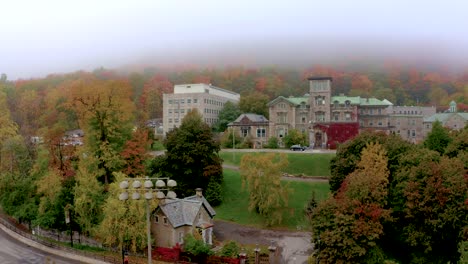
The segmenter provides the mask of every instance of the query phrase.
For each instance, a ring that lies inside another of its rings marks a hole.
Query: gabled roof
[[[268,103],[267,106],[270,106],[276,104],[276,103],[281,101],[285,101],[295,106],[299,105],[302,103],[308,104],[309,98],[308,96],[296,97],[290,97],[278,96],[278,97]]]
[[[195,195],[187,197],[185,199],[193,201],[197,201],[201,202],[206,209],[212,218],[213,217],[217,214],[216,213],[214,209],[213,209],[209,203],[205,198],[204,196],[199,197],[198,195]]]
[[[244,113],[246,114],[242,114],[234,121],[233,121],[234,123],[239,122],[245,117],[246,117],[252,122],[268,122],[268,119],[262,115],[255,114],[251,113]]]
[[[166,199],[165,203],[158,206],[159,209],[164,213],[168,220],[174,228],[185,225],[193,225],[196,218],[202,206],[202,202],[201,201],[182,199]]]
[[[424,118],[424,122],[433,122],[437,121],[437,120],[441,122],[445,122],[451,117],[454,115],[458,115],[462,117],[465,121],[466,123],[468,120],[468,113],[438,113],[426,118]]]

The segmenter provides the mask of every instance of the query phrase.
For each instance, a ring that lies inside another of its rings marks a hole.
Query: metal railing
[[[1,224],[10,230],[25,238],[36,242],[50,248],[56,249],[61,251],[88,258],[105,262],[112,263],[121,263],[122,261],[121,257],[100,255],[87,252],[59,245],[40,238],[29,233],[19,228],[15,225],[11,223],[6,216],[2,213],[0,213],[0,224]]]

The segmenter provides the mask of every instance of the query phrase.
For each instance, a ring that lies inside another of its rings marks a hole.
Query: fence
[[[50,248],[56,249],[64,252],[92,259],[110,263],[120,263],[123,261],[120,257],[100,255],[93,254],[83,251],[81,251],[62,246],[52,243],[38,237],[27,232],[21,227],[11,223],[7,216],[3,214],[0,214],[0,224],[1,224],[10,230],[16,233],[21,236]]]

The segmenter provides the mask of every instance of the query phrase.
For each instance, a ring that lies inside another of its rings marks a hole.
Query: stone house
[[[200,234],[204,242],[211,245],[213,240],[213,229],[214,223],[213,219],[216,214],[214,210],[202,194],[202,189],[198,188],[195,195],[181,199],[169,199],[161,200],[153,215],[151,226],[151,230],[156,242],[156,247],[172,247],[177,244],[182,245],[184,242],[184,237],[189,234],[196,232]]]
[[[267,143],[269,135],[268,131],[269,129],[269,120],[262,115],[249,113],[245,114],[242,114],[234,121],[228,124],[228,133],[234,133],[238,135],[243,138],[250,138],[253,144],[253,148],[261,148]]]

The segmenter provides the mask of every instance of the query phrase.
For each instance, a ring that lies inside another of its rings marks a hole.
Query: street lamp
[[[132,178],[126,179],[121,182],[119,186],[123,191],[119,196],[119,200],[124,201],[129,198],[129,193],[126,191],[132,191],[132,200],[139,200],[141,197],[140,192],[144,193],[144,197],[146,201],[146,218],[147,226],[148,260],[148,264],[152,263],[151,248],[151,230],[150,219],[149,200],[155,198],[159,200],[167,198],[172,199],[176,199],[176,193],[170,189],[177,185],[175,181],[168,178],[152,178],[147,177],[143,178]],[[167,194],[163,193],[167,190]],[[130,186],[130,181],[132,183]]]

